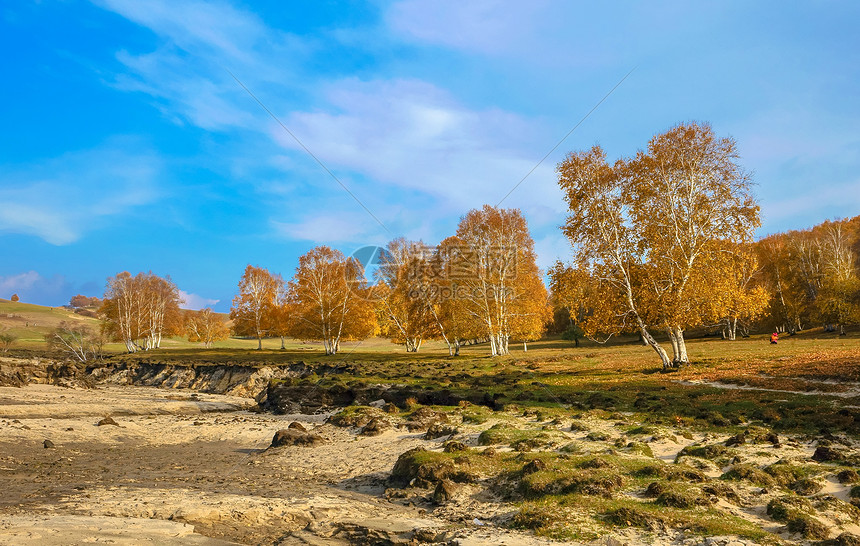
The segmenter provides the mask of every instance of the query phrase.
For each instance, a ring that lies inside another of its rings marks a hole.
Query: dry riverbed
[[[426,409],[423,423],[406,409],[353,408],[327,423],[326,416],[258,414],[253,399],[144,387],[106,385],[95,389],[74,389],[43,385],[0,389],[0,544],[228,544],[376,544],[420,542],[472,545],[558,544],[557,540],[536,536],[528,529],[550,529],[524,517],[545,508],[569,513],[570,544],[692,544],[735,545],[777,542],[803,544],[860,533],[850,494],[853,485],[836,475],[855,466],[813,459],[820,442],[813,438],[752,436],[726,448],[729,436],[669,427],[644,427],[624,416],[591,411],[572,417],[570,412],[493,411],[468,405],[450,410],[440,422],[430,423],[439,413]],[[664,498],[680,504],[689,494],[705,500],[688,510],[698,518],[737,518],[763,531],[763,536],[702,536],[701,528],[685,527],[658,514],[683,511],[677,505],[658,509],[656,516],[622,510],[632,503],[652,503],[647,487],[662,489]],[[818,538],[807,537],[768,514],[767,505],[796,494],[800,508],[823,527]],[[323,440],[319,445],[269,448],[274,434],[295,421]],[[583,476],[598,478],[620,476],[582,497],[584,504],[545,504],[563,486],[596,487],[604,482],[583,482]],[[852,458],[860,453],[852,440],[839,437],[831,449]],[[731,470],[774,469],[770,474],[740,476],[735,481],[720,478]],[[607,524],[590,504],[634,520]],[[424,432],[434,423],[443,434],[430,439]],[[785,482],[788,466],[804,474]],[[397,462],[403,484],[390,477]],[[685,478],[672,483],[672,468]]]

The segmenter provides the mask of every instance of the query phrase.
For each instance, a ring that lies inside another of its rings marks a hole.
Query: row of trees
[[[288,282],[262,268],[248,265],[239,283],[239,294],[234,298],[230,316],[235,334],[256,337],[261,348],[263,337],[284,336],[322,341],[327,354],[337,354],[341,340],[362,339],[378,332],[405,346],[408,352],[417,352],[425,339],[443,339],[453,356],[465,340],[487,340],[493,355],[508,354],[510,338],[525,341],[539,339],[549,315],[546,290],[535,262],[534,245],[520,210],[486,207],[471,211],[462,218],[456,233],[434,248],[414,240],[396,239],[379,252],[378,269],[373,279],[365,278],[363,265],[357,260],[325,246],[317,247],[301,257],[293,278]]]
[[[761,267],[760,282],[771,295],[766,318],[780,330],[792,333],[817,324],[823,324],[844,334],[846,325],[860,323],[860,216],[848,220],[824,223],[807,230],[782,233],[769,236],[758,242],[756,248]]]
[[[740,165],[735,140],[716,136],[708,124],[687,123],[655,136],[635,156],[610,162],[600,147],[571,153],[556,169],[570,211],[562,230],[574,249],[571,263],[558,263],[548,271],[553,298],[548,298],[525,218],[519,210],[485,206],[462,217],[455,233],[435,246],[399,238],[378,251],[377,274],[367,280],[363,263],[326,246],[316,247],[300,258],[294,276],[287,281],[265,269],[249,265],[242,276],[230,312],[233,334],[256,338],[261,349],[263,337],[288,337],[322,341],[327,354],[337,354],[341,342],[380,334],[416,353],[427,339],[444,340],[453,356],[466,341],[486,341],[492,355],[508,354],[510,340],[526,342],[540,337],[554,317],[565,337],[576,340],[583,335],[602,342],[622,332],[638,332],[644,343],[653,348],[665,369],[688,362],[684,332],[693,327],[717,328],[731,340],[754,324],[794,331],[818,321],[840,328],[860,320],[860,285],[857,259],[860,249],[860,219],[826,223],[811,230],[778,234],[754,243],[753,233],[760,225],[759,208],[752,195],[750,178]],[[207,345],[229,334],[224,317],[211,311],[179,312],[179,291],[170,280],[147,274],[122,273],[110,279],[100,311],[105,319],[105,332],[132,351],[159,347],[163,336],[182,332]],[[671,344],[672,356],[655,337],[655,332],[664,332]]]

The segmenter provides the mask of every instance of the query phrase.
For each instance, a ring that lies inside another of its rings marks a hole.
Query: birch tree
[[[705,303],[714,306],[707,293],[713,279],[725,274],[723,255],[731,245],[750,242],[754,230],[759,224],[759,209],[751,195],[749,178],[739,165],[735,142],[729,138],[717,138],[709,126],[692,123],[680,125],[652,138],[647,148],[629,160],[621,159],[610,165],[600,147],[572,153],[558,166],[559,182],[569,206],[570,213],[562,230],[574,246],[574,265],[592,280],[593,293],[599,295],[604,303],[596,303],[586,331],[594,333],[600,328],[611,336],[633,325],[647,344],[655,350],[665,369],[680,365],[688,361],[683,333],[685,328],[700,323],[706,312]],[[650,332],[654,328],[665,331],[672,344],[672,360]]]
[[[381,323],[383,334],[389,336],[395,342],[404,344],[407,352],[418,352],[424,340],[440,337],[436,292],[437,275],[432,263],[433,251],[421,242],[408,241],[401,237],[390,242],[382,256],[377,275],[380,286]]]
[[[354,258],[347,258],[340,252],[324,245],[313,249],[299,258],[299,265],[293,278],[287,285],[286,297],[291,321],[291,333],[295,338],[322,341],[327,355],[337,354],[342,340],[364,339],[375,333],[376,323],[375,307],[360,264]]]
[[[279,278],[272,274],[266,269],[248,264],[239,282],[239,294],[234,297],[231,308],[230,317],[233,321],[233,331],[238,335],[250,336],[256,338],[258,342],[258,350],[262,350],[262,339],[268,336],[273,327],[274,315],[277,311],[277,300],[279,289]]]
[[[450,296],[454,305],[460,305],[476,326],[486,333],[492,356],[509,354],[509,339],[520,328],[520,334],[530,329],[520,327],[536,316],[545,317],[547,297],[545,287],[541,290],[536,287],[543,285],[537,265],[533,242],[525,219],[519,209],[502,209],[485,205],[482,209],[469,211],[460,221],[455,237],[448,240],[446,248],[450,254],[446,259],[449,264]]]
[[[129,352],[159,348],[164,336],[180,333],[181,325],[181,316],[179,305],[182,301],[179,295],[179,290],[169,277],[162,278],[150,273],[140,273],[133,277],[127,272],[123,272],[108,280],[108,284],[100,310],[103,332],[114,340],[124,343]]]
[[[185,322],[186,334],[190,342],[198,342],[203,343],[206,348],[210,348],[215,341],[223,340],[228,338],[230,331],[227,321],[223,315],[216,313],[209,307],[196,311],[187,311]]]

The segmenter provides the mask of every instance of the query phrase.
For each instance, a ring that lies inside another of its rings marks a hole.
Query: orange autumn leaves
[[[508,354],[509,339],[524,341],[539,339],[550,316],[547,293],[537,266],[532,240],[522,213],[514,209],[500,209],[486,206],[465,215],[456,234],[432,249],[422,243],[396,239],[383,251],[376,278],[366,279],[362,263],[326,246],[316,247],[299,259],[299,265],[292,279],[286,283],[266,270],[248,265],[242,278],[231,311],[234,333],[255,337],[260,348],[262,338],[276,335],[321,341],[327,354],[337,354],[342,340],[363,339],[378,332],[405,346],[408,352],[417,352],[425,339],[443,339],[453,356],[465,340],[488,341],[492,355]]]
[[[749,278],[756,267],[751,245],[754,229],[760,225],[759,208],[752,197],[749,178],[739,165],[734,139],[716,137],[709,125],[682,124],[652,138],[646,150],[629,159],[619,159],[610,164],[601,148],[572,153],[558,166],[559,182],[569,206],[569,215],[562,230],[575,249],[571,266],[557,265],[551,272],[554,287],[567,306],[579,309],[578,321],[590,337],[609,336],[625,331],[637,331],[655,351],[666,368],[687,362],[684,330],[689,327],[758,314],[766,304],[766,298],[749,285]],[[656,330],[667,333],[673,350],[672,359],[651,334]]]

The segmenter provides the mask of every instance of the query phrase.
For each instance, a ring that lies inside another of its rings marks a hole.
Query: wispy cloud
[[[140,151],[132,152],[126,151],[124,146],[113,143],[91,150],[70,153],[30,165],[5,165],[0,180],[0,200],[4,205],[0,209],[0,232],[35,235],[54,245],[65,245],[78,241],[86,231],[100,227],[102,221],[108,218],[125,214],[133,208],[153,202],[158,196],[155,180],[160,171],[160,161],[157,156]]]
[[[216,299],[206,298],[196,294],[186,292],[182,290],[179,290],[180,299],[184,302],[179,306],[183,309],[192,310],[199,310],[208,307],[212,307],[222,300]]]
[[[542,14],[548,9],[549,2],[542,1],[516,2],[512,3],[501,0],[476,0],[465,2],[454,0],[440,0],[430,3],[419,0],[406,0],[393,3],[386,13],[387,22],[394,31],[416,41],[495,55],[509,53],[512,48],[521,47],[523,37],[535,33]]]
[[[435,198],[435,202],[418,202],[412,208],[417,213],[426,214],[429,207],[446,214],[498,200],[535,165],[543,150],[534,144],[541,129],[537,122],[497,109],[474,110],[460,104],[444,90],[422,81],[412,80],[388,80],[362,81],[352,79],[331,83],[325,91],[328,106],[325,111],[293,112],[286,117],[287,123],[315,153],[333,166],[361,174],[391,187],[418,191]],[[551,166],[538,170],[533,176],[537,192],[524,193],[520,202],[524,207],[535,203],[529,196],[546,197],[547,190],[556,190]],[[285,147],[295,149],[295,142],[273,126],[271,135]],[[552,184],[542,184],[549,177]],[[401,201],[399,206],[411,205]]]
[[[68,298],[73,286],[63,275],[57,275],[47,278],[35,271],[31,270],[24,272],[0,277],[0,297],[9,298],[16,293],[22,301],[29,303],[56,305],[56,300]]]
[[[384,237],[381,241],[376,231],[377,225],[369,218],[360,213],[315,213],[296,222],[288,222],[275,220],[271,222],[273,228],[278,235],[287,239],[306,241],[323,244],[350,243],[366,243],[375,239],[379,243],[384,242]]]
[[[129,70],[115,79],[118,88],[150,94],[167,117],[208,130],[265,136],[273,147],[246,149],[236,155],[236,162],[245,164],[250,154],[269,164],[276,155],[290,159],[282,163],[286,175],[298,185],[295,174],[318,171],[298,144],[259,109],[229,77],[224,68],[233,62],[241,66],[240,77],[317,156],[340,176],[359,180],[349,185],[377,216],[382,208],[398,207],[398,231],[427,230],[428,222],[500,199],[535,163],[552,143],[542,143],[540,122],[496,108],[473,109],[461,103],[446,90],[419,79],[385,78],[366,81],[352,78],[309,81],[292,76],[314,48],[314,44],[267,27],[255,15],[219,2],[208,6],[204,16],[237,21],[205,33],[189,27],[198,23],[156,1],[153,13],[144,13],[135,2],[112,0],[103,5],[148,28],[164,39],[157,50],[143,54],[119,53],[118,57]],[[286,221],[273,215],[270,224],[278,235],[302,240],[339,241],[358,235],[343,219],[356,205],[347,200],[336,204],[322,195],[342,191],[330,180],[323,180],[290,200],[287,213],[300,214],[324,199],[331,215],[310,220]],[[554,207],[561,202],[550,164],[536,171],[518,196],[517,205],[525,209]],[[274,184],[270,192],[265,184],[258,190],[280,202],[285,194],[283,184]],[[313,94],[313,106],[305,109],[284,98]]]

